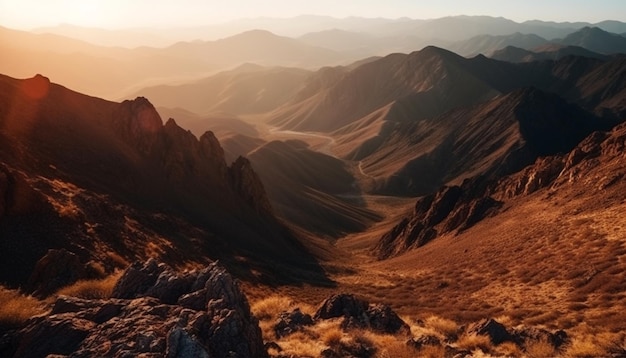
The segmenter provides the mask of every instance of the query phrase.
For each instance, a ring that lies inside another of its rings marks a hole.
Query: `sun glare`
[[[106,23],[106,14],[103,8],[97,0],[77,0],[71,2],[71,5],[67,8],[69,20],[73,23],[89,26],[100,26]]]

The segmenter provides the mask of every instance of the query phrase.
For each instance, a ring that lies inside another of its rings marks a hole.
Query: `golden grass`
[[[6,327],[8,328],[21,326],[25,321],[34,316],[45,312],[45,304],[34,297],[22,294],[18,291],[5,288],[0,286],[0,327]]]
[[[344,333],[342,331],[339,327],[332,327],[327,330],[321,334],[321,341],[326,345],[331,347],[339,345],[341,341],[344,337]]]
[[[318,357],[320,354],[326,347],[320,340],[313,339],[307,332],[297,332],[280,340],[278,343],[283,350],[281,353],[287,356],[294,355],[292,356],[313,357]]]
[[[456,335],[458,332],[459,328],[457,323],[451,320],[433,315],[426,318],[425,322],[425,326],[439,333],[445,337],[450,337]]]
[[[480,351],[487,353],[492,351],[493,347],[489,337],[488,336],[469,334],[465,334],[460,337],[456,344],[459,348],[470,351],[482,350]]]
[[[582,358],[586,358],[603,357],[608,355],[607,347],[605,347],[597,341],[591,337],[574,338],[567,348],[565,352],[565,356],[570,357]]]
[[[624,343],[626,339],[626,334],[622,332],[616,333],[600,331],[596,328],[592,328],[584,324],[576,327],[576,331],[571,341],[567,346],[565,350],[564,355],[568,357],[593,357],[608,356],[612,352],[617,351],[623,354],[624,350]]]
[[[73,284],[63,288],[57,291],[56,295],[62,295],[76,297],[86,299],[105,299],[110,297],[117,282],[122,274],[122,271],[118,271],[107,277],[101,279],[81,280]]]
[[[264,321],[276,319],[279,314],[284,311],[288,311],[292,306],[292,302],[291,298],[284,296],[274,295],[254,302],[251,306],[251,311],[259,320]]]
[[[548,358],[557,356],[557,353],[553,345],[544,338],[536,341],[532,340],[527,341],[525,345],[525,349],[528,357],[533,358]]]

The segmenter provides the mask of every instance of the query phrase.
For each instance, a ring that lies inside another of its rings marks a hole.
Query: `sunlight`
[[[98,0],[76,0],[71,2],[67,7],[68,15],[70,22],[94,27],[102,25],[106,22],[106,13]]]

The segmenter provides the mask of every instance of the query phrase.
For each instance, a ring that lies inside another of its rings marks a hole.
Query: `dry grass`
[[[283,350],[281,353],[287,356],[294,355],[292,356],[313,357],[318,357],[321,351],[327,347],[319,340],[314,339],[306,332],[297,332],[280,340],[278,343]]]
[[[325,345],[330,346],[330,347],[339,345],[339,344],[344,337],[344,333],[342,331],[339,327],[333,327],[326,330],[326,331],[321,334],[321,340]]]
[[[263,321],[272,320],[276,318],[282,312],[287,311],[294,305],[290,297],[274,295],[260,300],[255,302],[251,306],[251,311],[259,320]]]
[[[525,347],[527,355],[531,358],[548,358],[557,356],[557,353],[553,345],[544,338],[537,341],[531,340],[526,342]]]
[[[46,309],[44,303],[31,296],[24,295],[16,290],[11,290],[0,286],[0,327],[12,328],[21,326],[26,320],[36,315],[44,313]]]
[[[436,316],[432,315],[425,319],[425,326],[439,333],[445,337],[453,337],[458,333],[459,327],[457,323],[451,320]]]
[[[107,277],[101,279],[85,280],[81,280],[69,286],[63,288],[57,291],[56,295],[62,295],[76,297],[86,299],[105,299],[110,297],[117,282],[122,274],[121,270]]]
[[[490,353],[493,349],[493,347],[489,337],[488,336],[469,334],[465,334],[459,338],[456,344],[459,348],[470,351],[480,350],[485,353]]]
[[[624,354],[624,343],[626,339],[626,335],[622,332],[618,333],[604,332],[597,329],[591,328],[584,324],[577,327],[576,332],[571,342],[565,349],[565,356],[570,357],[595,357],[608,356],[612,353],[617,352]]]

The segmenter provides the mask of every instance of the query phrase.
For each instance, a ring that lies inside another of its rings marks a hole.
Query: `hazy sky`
[[[434,18],[452,15],[480,15],[501,16],[518,21],[535,19],[561,21],[581,21],[596,22],[608,19],[626,21],[626,0],[528,0],[524,1],[504,0],[442,0],[436,1],[400,0],[232,0],[28,0],[0,0],[0,26],[27,29],[64,23],[97,27],[186,26],[217,23],[239,18],[262,17],[289,17],[302,14],[328,15],[338,17],[356,16],[367,17],[386,17],[390,18],[407,17],[421,19]]]

